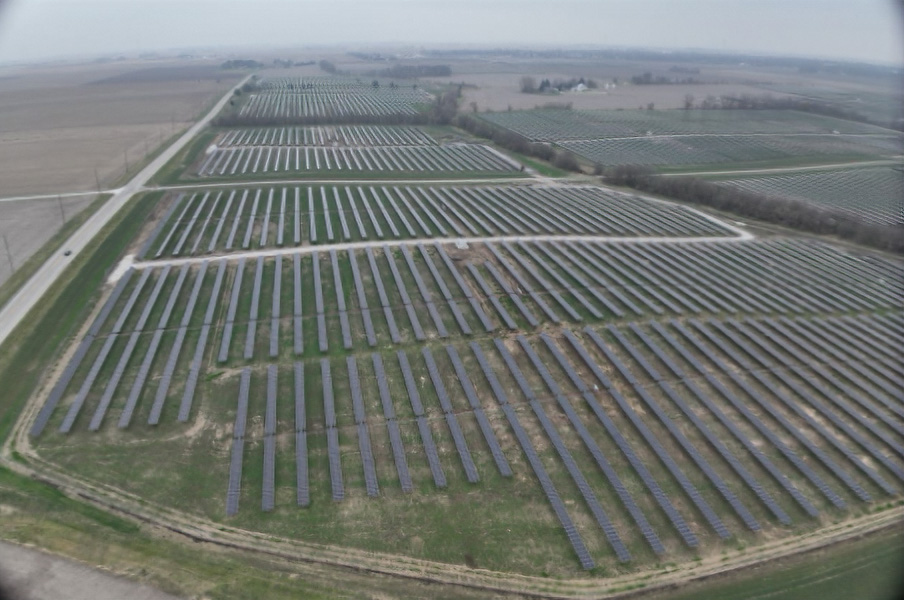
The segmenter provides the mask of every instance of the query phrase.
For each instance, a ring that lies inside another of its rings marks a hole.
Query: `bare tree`
[[[684,98],[684,109],[689,110],[693,108],[695,99],[694,95],[690,94],[686,94]]]
[[[523,76],[520,80],[520,89],[522,93],[535,93],[537,89],[536,81],[533,77],[529,76]]]

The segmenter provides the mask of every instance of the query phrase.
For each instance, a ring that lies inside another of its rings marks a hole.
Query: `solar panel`
[[[294,345],[293,350],[296,355],[303,353],[302,307],[302,298],[301,289],[302,285],[301,274],[301,258],[299,254],[293,255],[293,282],[294,286],[293,293],[293,329]]]
[[[381,212],[382,215],[388,226],[389,226],[393,236],[397,238],[402,237],[390,215],[386,209],[381,199],[377,193],[376,188],[369,187],[371,194]]]
[[[344,293],[338,262],[338,257],[335,250],[330,250],[329,253],[332,267],[334,284],[337,300],[340,322],[340,327],[343,340],[343,345],[345,349],[350,349],[352,345],[351,333]]]
[[[460,213],[455,205],[455,201],[446,193],[445,188],[434,189],[432,186],[428,190],[435,195],[443,208],[451,212],[459,222],[461,222],[475,237],[481,233]],[[467,234],[453,221],[449,220],[450,225],[455,229],[458,235],[463,236]]]
[[[204,322],[199,337],[194,356],[191,363],[188,378],[177,418],[181,422],[186,422],[189,416],[196,386],[210,329],[214,311],[219,297],[219,292],[225,271],[225,258],[220,264],[213,289],[209,300]]]
[[[457,378],[465,393],[479,427],[489,447],[494,460],[501,475],[505,477],[512,477],[512,470],[500,446],[497,438],[483,410],[478,396],[456,349],[452,346],[446,346],[446,350],[455,370]]]
[[[449,336],[446,328],[432,300],[432,296],[424,283],[409,251],[406,246],[401,246],[402,253],[411,273],[414,278],[419,291],[430,315],[435,325],[439,337],[443,338]]]
[[[412,215],[418,224],[428,237],[433,237],[433,233],[432,231],[423,220],[415,209],[414,209],[406,195],[403,191],[408,191],[394,186],[391,188],[399,197],[405,205],[405,206]]]
[[[443,236],[444,237],[449,235],[445,227],[429,207],[424,203],[424,198],[430,203],[431,207],[435,208],[432,198],[426,194],[424,188],[407,188],[407,192],[412,198],[417,205],[427,216],[438,232],[438,236],[433,237]],[[425,231],[429,232],[429,228],[424,226]],[[421,195],[425,196],[422,198]]]
[[[261,189],[256,190],[256,191],[250,212],[248,222],[242,243],[242,248],[246,249],[250,247],[251,236],[253,232],[254,225],[256,218],[257,209],[260,201]]]
[[[499,271],[495,267],[491,262],[485,261],[484,266],[498,284],[502,288],[524,317],[528,322],[531,327],[535,327],[539,326],[539,321],[522,301],[520,295],[514,293],[514,291]],[[509,327],[516,330],[518,327]],[[472,274],[476,272],[472,270]]]
[[[360,214],[350,187],[346,187],[345,190],[346,194],[359,234],[362,239],[367,239],[368,236],[366,231]]]
[[[142,391],[164,332],[163,328],[167,325],[173,309],[189,270],[189,265],[185,264],[180,271],[176,283],[171,291],[166,305],[158,323],[157,328],[134,381],[118,424],[120,428],[127,427],[131,420],[132,415]]]
[[[271,320],[270,327],[269,356],[272,358],[278,356],[279,346],[280,313],[281,291],[282,263],[282,255],[277,255],[275,260],[273,290],[271,304]]]
[[[764,424],[720,382],[709,373],[694,359],[693,365],[704,377],[710,385],[714,387],[767,439],[819,489],[836,506],[843,506],[844,502],[817,475]],[[714,414],[723,421],[726,417],[721,412],[679,368],[675,373],[680,377],[682,381],[712,412],[715,408]],[[667,342],[686,359],[692,356],[656,322],[654,327]],[[644,342],[661,358],[665,356],[642,331],[632,326]],[[783,475],[769,471],[782,482]],[[784,426],[787,422],[782,418],[779,422]],[[737,435],[736,429],[732,423],[733,434]]]
[[[398,290],[401,296],[414,333],[417,340],[422,341],[426,339],[425,334],[418,318],[417,313],[412,304],[403,280],[393,259],[388,246],[384,245],[383,251],[389,266]],[[384,309],[385,314],[387,311],[388,305]]]
[[[503,342],[497,338],[494,342],[509,371],[515,378],[522,393],[529,401],[531,407],[594,516],[621,561],[628,561],[630,556],[621,539],[583,474],[575,463],[571,454],[565,446],[558,432],[552,424],[542,406]],[[533,366],[537,369],[587,448],[591,451],[621,501],[656,554],[663,554],[665,550],[657,534],[650,525],[642,511],[637,505],[617,474],[589,434],[556,384],[551,381],[548,371],[523,336],[519,336],[518,341],[526,352]]]
[[[352,239],[345,215],[345,211],[340,198],[337,188],[334,187],[332,191],[337,210],[337,214],[339,218],[343,239],[347,240]]]
[[[622,293],[618,286],[613,285],[605,279],[596,271],[590,268],[590,265],[596,263],[585,252],[575,246],[570,241],[557,246],[557,250],[560,252],[598,285],[604,289],[632,311],[636,314],[640,315],[645,312]],[[620,315],[620,312],[616,312],[617,308],[613,306],[608,306],[616,315]],[[661,313],[663,309],[655,307],[654,312]],[[577,254],[580,258],[575,258],[574,254]]]
[[[334,241],[334,234],[331,221],[330,210],[328,206],[325,188],[320,187],[322,208],[328,241]]]
[[[226,501],[226,512],[227,516],[232,516],[238,513],[241,486],[241,478],[244,440],[241,438],[234,438],[232,446]]]
[[[100,310],[92,323],[85,338],[81,342],[58,380],[52,389],[34,422],[30,430],[30,435],[35,437],[41,434],[77,370],[81,364],[90,346],[120,297],[134,273],[134,269],[129,269],[122,277],[112,291],[110,296]]]
[[[398,351],[397,356],[412,409],[416,417],[417,424],[429,465],[437,487],[445,487],[447,483],[445,475],[441,466],[433,437],[426,419],[424,409],[408,359],[403,351]]]
[[[308,506],[310,502],[307,456],[306,413],[304,385],[304,365],[300,362],[294,362],[295,405],[296,455],[296,481],[297,485],[296,498],[298,506]]]
[[[245,263],[245,258],[241,258],[236,268],[236,274],[233,284],[229,307],[228,307],[220,349],[218,357],[218,362],[224,362],[227,360],[232,331],[238,305],[240,291]]]
[[[107,337],[89,372],[78,391],[74,401],[70,406],[59,429],[63,433],[69,433],[85,401],[90,390],[116,341],[125,321],[135,304],[143,288],[151,273],[151,269],[145,270],[114,325],[112,333]]]
[[[544,291],[554,298],[569,316],[572,320],[577,321],[583,320],[579,313],[568,303],[549,281],[542,277],[534,266],[514,249],[514,248],[509,242],[502,242],[503,247],[515,258],[516,262],[536,280]],[[548,316],[555,321],[559,316],[551,314],[544,309]],[[540,262],[541,266],[547,267],[546,263]],[[524,248],[524,244],[519,244],[519,247]],[[579,298],[579,294],[575,294],[575,298]],[[553,271],[552,273],[557,276]]]
[[[157,251],[153,258],[159,258],[163,253],[163,249],[167,247],[169,243],[179,226],[183,221],[187,212],[195,198],[194,193],[185,204],[178,218],[174,221],[172,226]],[[170,214],[181,201],[185,198],[186,194],[180,194],[170,210]]]
[[[425,248],[422,244],[418,244],[417,246],[436,283],[447,303],[462,331],[466,335],[471,335],[471,329],[449,289]]]
[[[158,238],[163,228],[169,221],[186,194],[182,193],[170,205],[166,212],[157,224],[137,254],[138,259],[147,259],[147,254],[153,244]],[[167,244],[164,242],[155,257],[159,257],[162,253],[162,249]],[[96,335],[95,331],[92,335]]]
[[[636,455],[617,427],[605,415],[604,425],[616,444],[627,459],[687,545],[695,548],[698,544],[698,540],[683,517],[673,504],[644,464]],[[605,462],[605,457],[557,385],[553,377],[523,336],[519,336],[519,342],[539,372],[590,451],[601,467]],[[574,370],[570,362],[561,352],[548,335],[542,333],[541,338],[558,363],[589,405],[594,406],[597,402],[586,385]],[[682,481],[683,486],[704,514],[721,538],[731,537],[721,521],[689,482]]]
[[[571,332],[566,330],[564,334],[585,364],[604,387],[611,398],[615,400],[622,412],[626,415],[648,444],[680,483],[687,494],[693,498],[698,494],[671,455],[662,446],[658,438],[644,423],[629,404],[621,395],[584,347]],[[760,525],[749,511],[739,500],[706,460],[694,450],[690,454],[693,460],[751,530],[756,531],[760,530]],[[613,437],[618,429],[613,425],[607,425],[609,421],[601,407],[596,402],[590,403],[590,398],[584,396],[591,408]],[[590,327],[583,329],[594,341],[598,347],[605,347],[601,340]],[[679,430],[676,437],[683,437]]]
[[[803,398],[818,412],[844,432],[874,456],[883,456],[872,443],[844,421],[834,412],[813,396],[799,384],[777,368],[772,368],[771,372],[798,395]],[[892,486],[873,469],[867,465],[846,446],[832,436],[830,442],[852,463],[889,494],[897,494]],[[777,360],[784,360],[767,343],[735,321],[728,320],[744,336],[762,348]],[[869,501],[872,497],[842,469],[838,468],[834,472],[862,501]],[[719,323],[713,322],[714,326],[730,339],[749,353],[753,352],[758,356],[757,361],[765,366],[764,360],[768,360],[745,344],[744,340]]]
[[[359,196],[364,206],[369,218],[370,222],[374,229],[378,238],[383,238],[384,234],[381,227],[365,194],[362,188],[357,188]]]
[[[536,246],[546,251],[543,247],[538,244],[527,244],[523,242],[518,242],[518,247],[522,249],[534,262],[538,264],[551,276],[555,279],[559,286],[567,291],[595,318],[599,319],[603,318],[603,314],[592,304],[572,285],[545,261],[544,261],[531,246]],[[563,264],[557,257],[547,254],[556,264],[560,268],[564,270],[572,276],[573,272]],[[570,311],[570,307],[565,310]]]
[[[369,346],[373,347],[377,345],[377,341],[366,296],[365,289],[356,258],[354,250],[348,249],[348,256],[352,271],[359,306],[365,330],[365,334]]]
[[[517,323],[513,320],[508,312],[496,296],[489,287],[487,283],[473,264],[468,263],[466,267],[471,275],[477,282],[485,296],[491,303],[498,313],[507,327],[514,330],[518,328]]]
[[[243,356],[246,361],[253,357],[257,322],[259,314],[260,295],[264,266],[264,262],[263,257],[258,257],[256,263],[256,267],[249,318],[247,328],[246,338]]]
[[[371,355],[384,415],[386,420],[395,463],[402,491],[409,492],[413,489],[403,445],[386,377],[382,359],[377,353]]]
[[[552,322],[558,323],[562,320],[535,291],[526,279],[503,257],[492,243],[486,243],[485,245],[508,273],[515,279],[518,284],[542,310]],[[501,276],[496,278],[502,280]],[[516,259],[520,257],[516,256]]]
[[[381,191],[385,195],[392,207],[396,216],[401,220],[407,231],[410,237],[417,237],[417,234],[398,205],[394,196],[385,188],[381,187]],[[401,237],[396,233],[397,237]]]
[[[522,427],[515,412],[509,404],[508,398],[479,346],[473,341],[470,346],[508,422],[545,494],[568,538],[583,568],[588,570],[593,568],[595,564],[567,511],[558,493],[527,434]]]
[[[428,372],[445,415],[445,419],[452,435],[455,446],[463,465],[468,481],[472,483],[479,481],[479,475],[455,414],[454,409],[432,354],[428,348],[424,347],[421,351],[428,368]]]
[[[781,522],[786,524],[791,522],[790,518],[784,510],[779,506],[768,492],[724,444],[693,412],[686,415],[701,434],[763,503]],[[699,453],[694,446],[681,434],[680,439],[675,433],[680,433],[668,415],[662,408],[646,391],[632,375],[632,384],[637,394],[679,441],[688,453],[693,457]],[[620,373],[627,379],[630,372],[617,356],[603,344],[599,344],[601,341],[597,335],[594,340]],[[637,351],[632,352],[633,348],[620,334],[615,336],[621,345],[633,356]],[[672,400],[677,402],[677,397],[669,396]]]
[[[243,438],[245,435],[250,387],[251,369],[247,367],[241,371],[238,403],[233,432],[233,438]]]
[[[330,474],[332,497],[333,501],[341,501],[344,497],[344,486],[342,476],[338,434],[338,430],[334,427],[328,427],[326,431],[328,446],[328,458]]]
[[[271,435],[264,438],[263,443],[264,453],[261,510],[266,511],[270,511],[274,508],[275,496],[275,463],[276,441],[275,437]]]

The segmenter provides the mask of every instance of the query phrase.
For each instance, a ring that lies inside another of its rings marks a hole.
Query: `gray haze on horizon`
[[[372,0],[244,0],[0,0],[0,63],[170,50],[176,48],[297,47],[315,45],[437,45],[460,44],[496,46],[583,45],[698,49],[853,60],[894,65],[904,64],[904,37],[901,2],[893,0]]]

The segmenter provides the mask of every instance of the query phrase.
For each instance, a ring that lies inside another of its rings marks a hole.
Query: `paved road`
[[[233,94],[232,88],[218,103],[200,120],[121,188],[66,241],[62,248],[72,250],[72,256],[64,256],[62,251],[55,253],[0,311],[0,345],[41,299],[51,286],[63,272],[74,257],[85,248],[88,244],[127,202],[137,193],[141,191],[149,180],[190,141],[196,136],[223,107]],[[246,78],[235,87],[245,84]]]
[[[14,600],[118,600],[125,598],[132,600],[177,600],[177,598],[147,586],[138,584],[81,564],[36,550],[0,541],[0,598]]]
[[[86,196],[93,196],[105,194],[114,194],[121,190],[117,188],[117,189],[97,191],[69,192],[54,194],[47,194],[24,196],[6,197],[0,198],[0,202],[13,202],[35,200],[64,198]]]
[[[133,255],[125,257],[111,277],[111,282],[116,280],[127,271],[128,267],[139,269],[159,267],[169,265],[174,267],[223,259],[236,262],[243,259],[301,254],[309,254],[315,252],[326,253],[351,249],[378,248],[384,245],[391,247],[410,246],[440,242],[444,244],[462,242],[466,244],[534,242],[581,242],[627,244],[644,244],[648,243],[681,244],[742,242],[754,239],[753,234],[723,222],[720,224],[736,233],[735,237],[726,236],[672,237],[640,236],[558,235],[518,235],[479,237],[438,237],[407,239],[381,239],[302,246],[278,247],[210,255],[176,258],[165,258],[135,262]]]

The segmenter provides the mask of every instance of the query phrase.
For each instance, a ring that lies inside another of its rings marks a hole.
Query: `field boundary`
[[[206,542],[252,554],[262,554],[292,561],[313,563],[422,581],[532,597],[571,599],[590,598],[624,598],[674,587],[692,581],[698,581],[815,550],[884,529],[904,522],[904,506],[899,506],[813,531],[797,538],[784,538],[748,549],[736,550],[724,556],[698,560],[689,565],[666,567],[598,580],[590,579],[549,579],[533,576],[489,571],[395,555],[307,543],[229,527],[177,511],[153,505],[117,488],[71,477],[59,471],[54,464],[41,458],[30,448],[15,443],[15,449],[42,469],[3,458],[0,463],[16,472],[52,486],[73,499],[90,503],[100,509],[182,535],[194,542]],[[19,442],[28,434],[21,419],[13,438]]]

